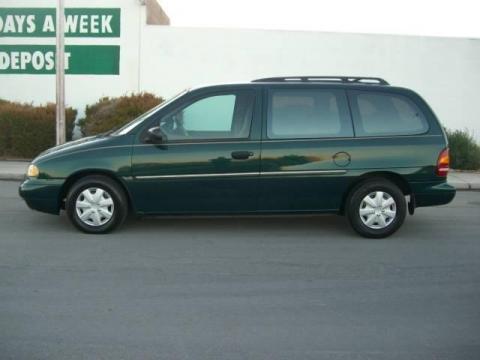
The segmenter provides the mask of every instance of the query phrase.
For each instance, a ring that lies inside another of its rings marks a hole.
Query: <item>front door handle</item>
[[[250,151],[233,151],[231,154],[232,158],[238,160],[245,160],[249,158],[250,157],[254,156],[254,153]]]

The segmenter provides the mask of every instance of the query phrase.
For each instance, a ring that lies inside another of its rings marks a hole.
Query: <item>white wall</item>
[[[139,5],[139,0],[103,0],[96,2],[81,0],[66,0],[66,7],[121,7],[121,38],[66,38],[66,44],[117,44],[121,45],[120,76],[68,75],[66,79],[66,99],[68,104],[78,109],[81,116],[86,104],[95,102],[101,96],[115,96],[141,90],[150,91],[167,98],[185,88],[207,83],[246,81],[261,77],[288,75],[358,75],[383,77],[392,84],[410,88],[420,93],[430,104],[446,127],[474,130],[476,136],[480,141],[480,117],[477,112],[478,86],[480,82],[480,40],[466,39],[308,32],[191,28],[181,28],[145,25],[145,7]],[[0,75],[0,98],[36,103],[53,102],[55,98],[55,80],[53,75]],[[54,7],[54,0],[3,0],[1,6],[9,7]],[[0,44],[54,44],[54,38],[0,38]]]
[[[141,83],[143,89],[170,96],[182,88],[205,83],[244,81],[262,77],[289,75],[345,75],[376,76],[384,78],[393,85],[408,87],[420,93],[433,108],[444,125],[451,128],[468,128],[475,131],[476,138],[480,139],[480,117],[476,104],[479,98],[480,70],[480,40],[445,38],[305,32],[212,29],[161,27],[144,27],[142,32]]]

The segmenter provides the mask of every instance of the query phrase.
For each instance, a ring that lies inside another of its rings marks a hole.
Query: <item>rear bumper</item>
[[[29,208],[35,210],[52,214],[59,214],[60,210],[60,193],[64,180],[60,179],[51,179],[45,180],[28,178],[19,186],[19,194],[26,202]]]
[[[415,203],[416,207],[420,207],[442,205],[450,203],[454,198],[456,193],[456,189],[444,181],[442,182],[433,182],[411,183],[412,191],[415,198]]]

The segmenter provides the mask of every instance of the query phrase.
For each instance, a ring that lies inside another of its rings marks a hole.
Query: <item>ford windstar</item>
[[[354,230],[362,236],[378,238],[392,234],[402,225],[407,213],[413,214],[417,207],[447,204],[455,197],[455,189],[445,182],[450,163],[447,142],[443,129],[431,108],[419,95],[408,89],[391,86],[383,79],[360,77],[295,77],[265,78],[246,83],[209,86],[189,90],[151,110],[117,130],[67,143],[45,151],[32,161],[19,191],[30,208],[53,214],[65,210],[72,223],[86,233],[106,233],[119,226],[130,212],[137,215],[206,215],[332,213],[346,216]]]

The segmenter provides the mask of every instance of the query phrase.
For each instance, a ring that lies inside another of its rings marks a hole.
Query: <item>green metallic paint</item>
[[[33,162],[40,170],[39,178],[27,178],[20,188],[19,193],[27,202],[30,207],[40,211],[58,214],[61,207],[61,200],[64,195],[64,186],[69,179],[81,173],[85,174],[92,173],[106,173],[120,180],[124,176],[130,177],[132,136],[115,137],[111,136],[97,136],[74,141],[51,149],[39,155]]]
[[[422,207],[438,205],[447,204],[452,201],[455,195],[455,189],[444,181],[440,182],[431,182],[411,183],[412,191],[415,197],[415,203],[417,207]]]
[[[128,134],[91,137],[54,148],[42,154],[33,161],[40,169],[39,178],[26,180],[18,190],[32,209],[58,214],[67,185],[78,176],[93,173],[103,173],[119,181],[126,188],[134,211],[141,214],[186,214],[339,212],[349,189],[361,179],[372,174],[380,174],[404,180],[415,198],[416,206],[427,206],[448,203],[455,196],[455,189],[447,184],[445,179],[434,174],[438,155],[447,145],[441,128],[427,104],[413,92],[400,88],[356,85],[355,89],[363,89],[401,93],[412,98],[425,114],[430,126],[428,133],[420,135],[388,137],[284,140],[270,140],[265,138],[265,91],[269,84],[224,85],[197,89],[187,93],[147,119]],[[232,91],[240,88],[251,88],[257,90],[257,99],[249,139],[233,141],[201,141],[194,143],[176,142],[156,145],[144,143],[145,133],[163,115],[193,99],[206,94]],[[254,155],[246,160],[234,160],[230,154],[234,151],[249,151]],[[292,174],[288,171],[339,171],[346,171],[337,173]],[[321,85],[347,90],[344,85]],[[166,175],[189,175],[189,177],[162,177]],[[219,174],[233,174],[236,176],[219,176]],[[284,87],[296,87],[292,83]]]
[[[263,122],[262,137],[262,171],[282,171],[286,172],[294,170],[347,170],[347,174],[336,176],[328,175],[285,177],[273,176],[260,178],[260,189],[259,210],[268,212],[277,211],[318,211],[322,209],[331,212],[337,212],[342,206],[346,193],[359,178],[369,173],[387,172],[400,175],[407,181],[433,181],[436,158],[446,145],[444,136],[431,110],[421,98],[410,90],[390,87],[379,87],[383,91],[403,95],[414,101],[424,113],[430,126],[426,134],[410,136],[360,137],[291,140],[268,140],[266,134],[266,121]],[[333,85],[301,84],[303,85],[288,84],[281,87],[286,88],[309,88],[328,89]],[[264,92],[264,101],[263,118],[267,119],[267,97]],[[372,86],[359,86],[354,89],[372,91]],[[341,162],[337,157],[338,153],[342,155]],[[444,183],[443,177],[435,180]],[[343,87],[347,92],[352,87]],[[281,88],[277,83],[273,88]]]
[[[169,146],[142,145],[134,146],[132,154],[132,176],[136,179],[131,182],[131,191],[140,212],[145,213],[220,212],[226,210],[233,212],[250,211],[256,207],[258,183],[258,176],[242,176],[226,177],[216,176],[192,178],[170,179],[161,178],[145,179],[137,179],[142,176],[200,174],[252,173],[258,173],[260,168],[260,143],[245,141],[233,143],[203,143],[191,145],[185,144]],[[232,151],[250,151],[255,155],[247,160],[236,160],[231,157]]]
[[[106,137],[99,136],[88,141],[75,144],[70,147],[65,147],[53,152],[42,155],[33,162],[40,168],[39,179],[65,179],[73,175],[78,172],[88,170],[101,170],[110,172],[119,177],[130,176],[131,162],[131,147],[133,136],[128,136],[114,137],[110,136]]]
[[[28,179],[20,185],[19,193],[25,200],[28,206],[32,209],[52,214],[59,214],[60,206],[59,208],[58,199],[59,191],[63,183],[63,180],[53,179]]]
[[[233,213],[254,211],[257,205],[258,191],[258,176],[247,174],[258,173],[260,169],[261,93],[258,87],[249,84],[239,87],[222,86],[211,88],[202,88],[194,90],[178,101],[173,103],[158,116],[147,122],[137,134],[132,153],[132,179],[129,184],[137,211],[141,213],[179,214],[186,213],[217,213],[228,212]],[[256,98],[249,139],[230,141],[226,140],[206,141],[193,143],[175,142],[158,145],[144,143],[145,130],[156,125],[161,117],[180,107],[206,95],[219,95],[239,90],[239,88],[255,90]],[[138,179],[143,176],[182,175],[192,174],[207,175],[228,173],[245,174],[244,176],[234,176],[230,177],[212,176],[193,178],[166,179],[162,178]],[[231,154],[235,151],[249,151],[254,155],[247,160],[234,160]]]

